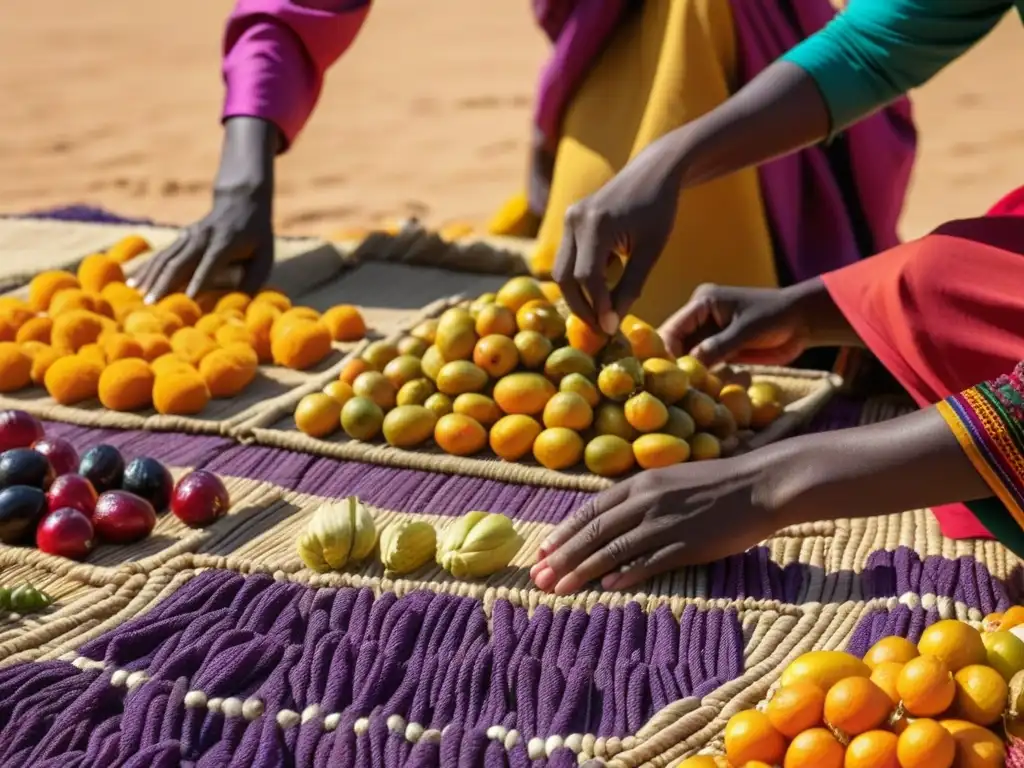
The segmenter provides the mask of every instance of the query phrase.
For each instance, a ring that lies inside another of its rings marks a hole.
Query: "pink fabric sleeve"
[[[369,12],[370,0],[238,0],[227,24],[224,41],[223,74],[227,90],[222,118],[241,116],[259,117],[274,123],[282,132],[286,146],[291,144],[312,113],[319,96],[325,72],[351,45]]]

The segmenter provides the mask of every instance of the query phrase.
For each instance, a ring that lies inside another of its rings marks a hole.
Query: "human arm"
[[[225,130],[220,165],[214,184],[213,206],[205,217],[185,229],[177,241],[151,259],[133,279],[151,302],[175,290],[186,290],[192,297],[209,285],[218,272],[233,264],[242,264],[241,290],[253,292],[268,279],[273,263],[272,201],[274,189],[274,157],[289,146],[310,116],[319,96],[325,71],[351,45],[369,10],[368,0],[239,0],[228,22],[225,34],[223,69],[226,91],[223,114]]]
[[[567,595],[599,578],[604,589],[626,589],[656,575],[686,566],[707,563],[745,550],[788,526],[816,521],[864,517],[987,497],[992,493],[935,407],[874,425],[800,436],[737,457],[648,471],[616,485],[596,497],[571,518],[559,525],[541,546],[531,575],[539,588]]]

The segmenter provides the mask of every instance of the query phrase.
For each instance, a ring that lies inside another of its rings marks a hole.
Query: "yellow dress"
[[[566,207],[598,190],[651,142],[720,105],[736,90],[736,44],[730,7],[726,0],[648,0],[622,23],[568,105],[556,154],[548,207],[541,222],[530,268],[541,277],[550,273],[562,234]],[[695,287],[704,282],[766,287],[778,285],[771,240],[756,171],[749,169],[681,193],[674,229],[632,312],[651,323],[660,323],[686,302]]]

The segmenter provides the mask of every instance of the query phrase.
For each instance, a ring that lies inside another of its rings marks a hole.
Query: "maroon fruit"
[[[79,464],[79,457],[77,451],[69,441],[58,437],[45,437],[32,444],[32,448],[47,457],[56,475],[63,475],[77,472]]]
[[[76,474],[65,474],[57,477],[51,485],[47,494],[48,509],[52,511],[63,508],[71,508],[76,509],[91,518],[94,512],[98,495],[91,483],[83,476]]]
[[[50,485],[54,478],[54,471],[47,458],[42,454],[30,448],[14,448],[0,453],[0,488],[18,485],[23,485],[40,488],[45,491]]]
[[[36,532],[36,546],[42,552],[75,560],[81,560],[87,557],[95,543],[94,527],[89,518],[78,509],[68,508],[59,508],[47,514],[40,523]]]
[[[30,538],[38,523],[46,513],[46,496],[39,488],[27,486],[11,486],[0,491],[0,544],[19,544]]]
[[[21,448],[28,447],[45,435],[41,422],[33,416],[21,410],[5,410],[0,412],[0,451],[5,451],[12,448]]]
[[[156,514],[152,506],[148,501],[125,491],[115,490],[102,493],[98,498],[92,520],[96,532],[102,540],[117,544],[124,544],[133,542],[148,536],[156,525]]]
[[[171,502],[172,512],[187,525],[197,527],[208,525],[226,514],[230,504],[230,497],[223,483],[217,475],[205,470],[195,470],[180,479],[174,489]]]

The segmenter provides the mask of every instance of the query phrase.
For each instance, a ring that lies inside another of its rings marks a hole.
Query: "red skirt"
[[[869,349],[923,408],[948,396],[1011,371],[1024,357],[1024,186],[1004,198],[983,218],[949,222],[926,236],[824,276],[825,284],[836,304]],[[992,537],[965,505],[957,504],[934,509],[944,535],[953,538]]]

